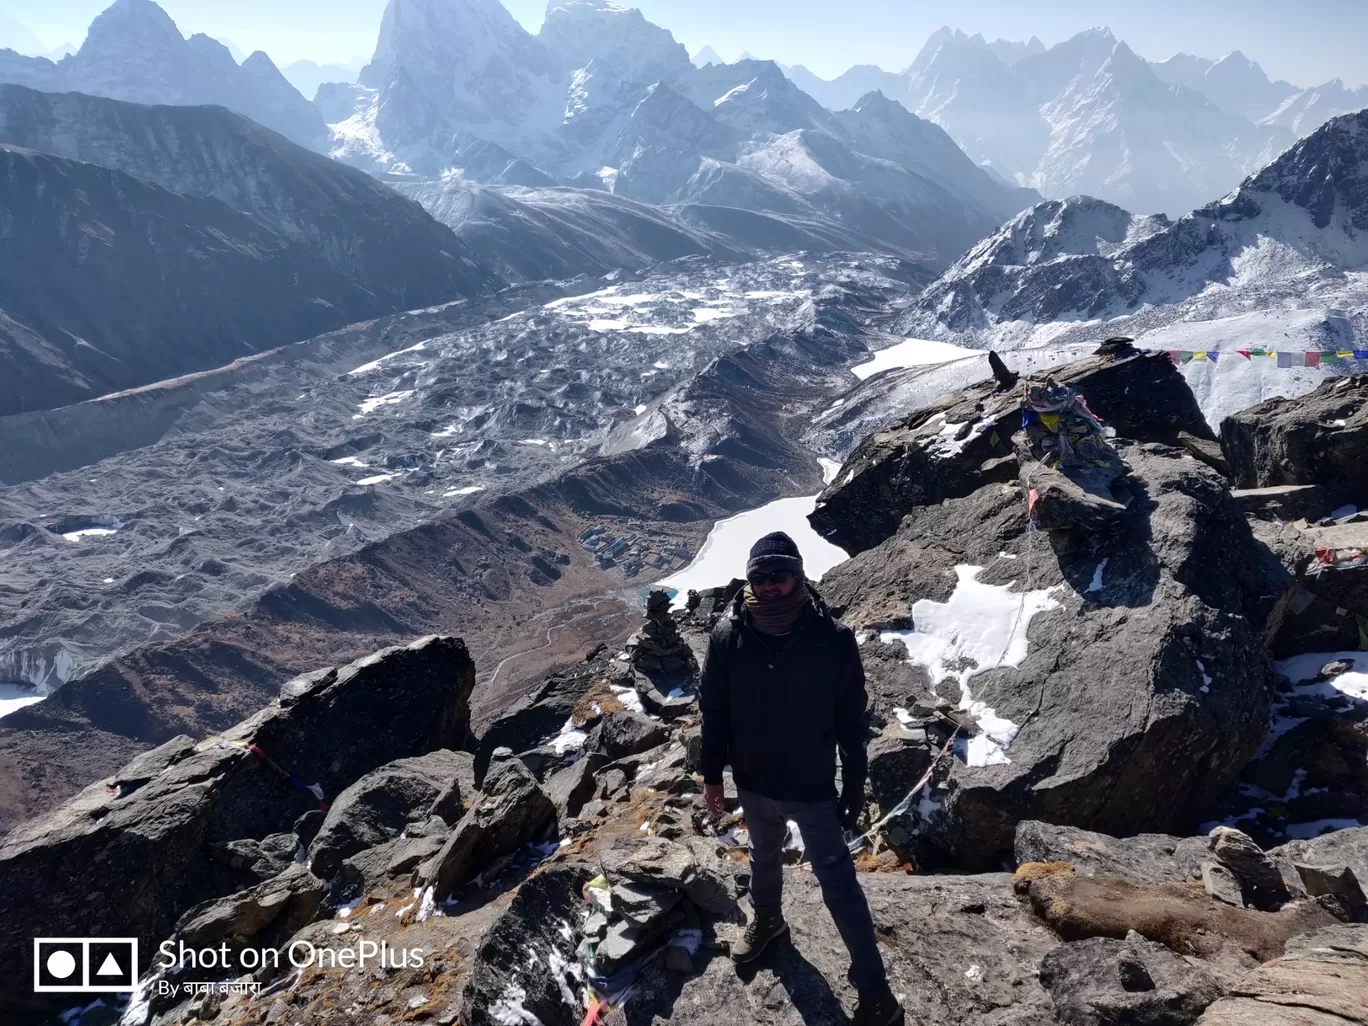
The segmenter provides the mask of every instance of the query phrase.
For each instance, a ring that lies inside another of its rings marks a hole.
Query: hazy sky
[[[1350,87],[1368,83],[1368,0],[1090,0],[821,0],[637,0],[647,18],[667,28],[692,52],[709,43],[727,60],[744,50],[832,77],[855,63],[872,63],[897,71],[909,64],[932,31],[946,24],[993,38],[1025,39],[1034,34],[1051,45],[1091,26],[1106,24],[1142,56],[1157,60],[1181,51],[1216,57],[1239,48],[1274,76],[1304,87],[1341,76]],[[321,62],[371,54],[385,0],[160,0],[186,35],[200,31],[230,39],[246,52],[263,48],[280,64],[307,57]],[[109,0],[0,0],[0,11],[24,24],[49,46],[82,42],[87,25]],[[505,4],[530,31],[538,30],[546,9],[545,0],[505,0]]]

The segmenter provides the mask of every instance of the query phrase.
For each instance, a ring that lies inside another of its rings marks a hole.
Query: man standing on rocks
[[[752,920],[731,953],[738,964],[755,960],[771,941],[789,931],[781,910],[782,852],[789,820],[797,824],[827,907],[851,956],[850,980],[859,994],[854,1026],[889,1026],[903,1021],[903,1012],[888,983],[871,916],[842,828],[853,828],[863,806],[867,767],[865,718],[867,697],[859,648],[850,629],[836,621],[806,580],[800,551],[788,535],[777,531],[754,543],[747,566],[747,586],[713,632],[701,680],[703,795],[714,818],[724,815],[723,769],[730,763],[750,837]],[[838,798],[835,783],[836,756],[839,749],[843,786]]]

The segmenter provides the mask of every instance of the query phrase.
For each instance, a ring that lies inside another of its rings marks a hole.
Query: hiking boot
[[[788,933],[789,928],[779,909],[756,909],[754,917],[748,925],[742,938],[731,946],[731,956],[737,964],[749,962],[759,957],[767,945],[775,939]]]
[[[890,989],[879,993],[863,993],[859,995],[851,1026],[900,1026],[905,1022],[904,1010]]]

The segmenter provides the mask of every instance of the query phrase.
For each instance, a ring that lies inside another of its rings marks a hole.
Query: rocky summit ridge
[[[869,684],[870,798],[857,859],[891,977],[912,1024],[1334,1026],[1368,1021],[1368,656],[1326,648],[1330,623],[1368,608],[1364,478],[1343,473],[1368,439],[1368,379],[1353,376],[1232,419],[1217,442],[1175,366],[1117,341],[1057,373],[1106,423],[1085,460],[1041,458],[1051,433],[1023,414],[1041,402],[1029,379],[971,385],[862,440],[820,498],[811,522],[854,555],[822,577],[823,597],[859,633]],[[286,680],[264,709],[204,737],[175,736],[0,841],[0,965],[27,971],[33,933],[138,935],[146,972],[120,1023],[544,1023],[843,1023],[851,1004],[843,949],[804,863],[800,835],[789,837],[785,901],[793,938],[740,972],[725,955],[746,920],[745,825],[736,812],[710,823],[699,788],[698,669],[712,626],[729,610],[736,583],[689,594],[682,608],[655,592],[626,650],[598,644],[489,719],[471,716],[476,666],[462,641],[434,635]],[[6,1022],[43,1023],[66,1007],[13,989],[0,997]],[[221,949],[228,967],[151,962],[165,941],[170,951]],[[66,1010],[66,1023],[111,1023],[108,1005]],[[241,986],[188,992],[182,984],[209,979]],[[308,952],[306,966],[258,953]]]

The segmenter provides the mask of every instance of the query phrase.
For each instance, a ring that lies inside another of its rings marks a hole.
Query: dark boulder
[[[279,874],[295,862],[300,847],[298,839],[293,832],[280,832],[258,840],[246,839],[215,843],[210,846],[212,857],[217,861],[243,872],[244,880],[263,881]]]
[[[576,762],[557,771],[547,782],[545,790],[556,808],[558,817],[563,818],[577,817],[585,803],[593,797],[596,787],[595,773],[607,763],[606,757],[598,753],[587,753]]]
[[[310,869],[322,878],[331,878],[344,858],[398,836],[411,820],[427,818],[428,809],[458,776],[461,761],[455,752],[441,750],[419,757],[398,760],[372,771],[345,789],[332,804],[318,834],[309,849]]]
[[[618,710],[605,715],[587,744],[593,750],[615,760],[645,752],[664,744],[670,737],[670,728],[665,724],[630,710]]]
[[[255,746],[298,779],[332,796],[381,764],[460,744],[467,732],[474,667],[461,640],[431,636],[287,686],[281,700],[189,752],[181,738],[139,758],[133,777],[145,781],[130,793],[114,789],[113,778],[97,782],[49,814],[16,827],[0,844],[0,907],[5,909],[7,928],[0,940],[0,965],[16,977],[31,972],[32,936],[96,935],[137,937],[146,964],[186,908],[230,894],[242,885],[241,872],[213,858],[214,844],[287,832],[318,800],[243,746]],[[22,1021],[26,1011],[67,1007],[15,988],[0,996],[0,1021]],[[166,767],[148,776],[159,759]]]
[[[1020,382],[1009,391],[995,392],[993,382],[982,382],[922,407],[897,426],[867,436],[846,460],[838,477],[819,497],[810,521],[819,534],[853,554],[868,550],[894,534],[903,516],[916,506],[934,505],[945,499],[965,496],[997,479],[997,461],[1011,452],[1010,438],[1019,429],[1027,382]],[[1178,445],[1182,432],[1206,440],[1214,437],[1184,379],[1165,354],[1150,354],[1117,359],[1105,356],[1090,357],[1053,372],[1057,381],[1081,391],[1093,412],[1122,437]]]
[[[1079,874],[1120,876],[1143,883],[1185,883],[1200,879],[1200,864],[1211,856],[1207,836],[1177,837],[1161,834],[1142,834],[1121,838],[1086,830],[1036,821],[1024,821],[1018,824],[1015,836],[1014,855],[1017,863],[1070,863]]]
[[[901,739],[898,726],[894,725],[868,744],[868,771],[869,789],[881,812],[886,813],[898,805],[931,765],[933,754],[927,744]]]
[[[474,968],[462,994],[459,1021],[464,1026],[506,1026],[511,1023],[565,1024],[572,1026],[584,1017],[578,1007],[568,1005],[564,994],[582,994],[583,982],[574,975],[580,970],[573,933],[561,931],[561,923],[579,923],[583,911],[582,888],[595,874],[592,864],[577,863],[547,868],[523,884],[505,910],[483,935],[472,960]]]
[[[247,975],[272,975],[259,967],[272,964],[267,958],[250,961],[242,956],[243,949],[252,949],[254,954],[281,947],[296,932],[314,921],[321,907],[326,885],[300,864],[295,864],[276,876],[249,889],[221,898],[204,902],[184,912],[168,941],[173,952],[215,950],[216,962],[211,967],[189,959],[168,965],[160,955],[154,963],[153,978],[141,980],[153,1021],[184,1021],[171,1016],[160,1017],[177,1003],[180,983],[224,981]],[[287,958],[282,957],[279,964],[288,965]]]
[[[506,747],[513,752],[530,751],[560,732],[584,697],[607,677],[630,672],[605,649],[589,661],[550,677],[536,690],[486,725],[480,735],[474,763],[474,778],[477,785],[482,784],[496,749]]]
[[[1296,868],[1297,864],[1316,866],[1344,866],[1349,868],[1361,884],[1368,885],[1368,826],[1334,831],[1309,840],[1295,840],[1269,850],[1268,855],[1278,865],[1285,883],[1293,896],[1300,897],[1307,893],[1300,874]]]
[[[523,763],[511,761],[497,768],[485,782],[484,790],[438,852],[415,871],[413,881],[415,887],[433,887],[436,900],[443,900],[498,856],[510,854],[555,827],[556,808]]]
[[[1293,399],[1275,398],[1225,418],[1221,426],[1221,442],[1238,488],[1258,488],[1281,485],[1322,485],[1331,507],[1349,503],[1368,508],[1368,420],[1368,375],[1329,378],[1310,393]]]
[[[1040,983],[1050,992],[1059,1021],[1074,1026],[1191,1026],[1208,1006],[1223,994],[1221,987],[1210,974],[1161,945],[1133,934],[1122,940],[1098,937],[1061,945],[1045,956],[1040,966]]]
[[[475,781],[474,766],[475,756],[467,752],[452,753],[456,762],[456,773],[434,801],[429,811],[430,815],[439,816],[449,824],[454,824],[462,818],[467,804],[472,801],[478,790]]]

